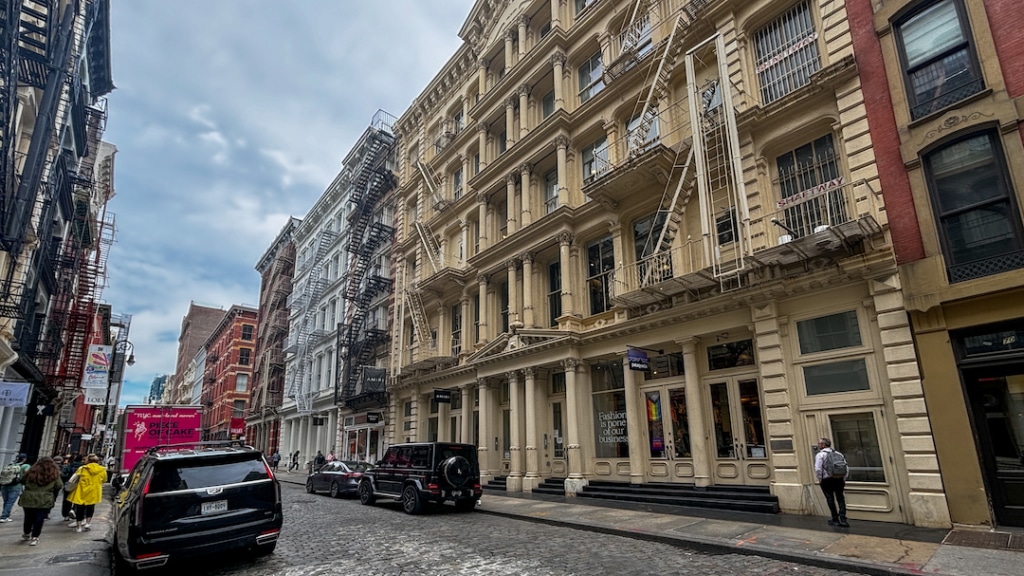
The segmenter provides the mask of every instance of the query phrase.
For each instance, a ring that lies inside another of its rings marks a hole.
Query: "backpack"
[[[826,456],[824,464],[824,469],[827,474],[834,478],[845,478],[849,470],[847,462],[844,455],[833,448]]]
[[[0,485],[5,486],[17,485],[21,480],[22,466],[18,463],[10,463],[1,470],[0,471]]]

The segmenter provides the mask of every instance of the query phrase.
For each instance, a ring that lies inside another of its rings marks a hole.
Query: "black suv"
[[[274,552],[283,521],[280,486],[261,452],[250,447],[226,442],[205,442],[187,446],[162,446],[150,449],[137,463],[124,481],[116,497],[114,552],[119,567],[148,568],[162,566],[170,560],[234,550],[251,549],[257,556]]]
[[[419,514],[426,503],[439,504],[451,501],[461,511],[473,510],[482,493],[477,455],[477,449],[474,445],[437,442],[399,444],[391,446],[375,467],[364,474],[357,491],[362,504],[371,505],[379,498],[389,498],[402,503],[403,510],[409,514]]]

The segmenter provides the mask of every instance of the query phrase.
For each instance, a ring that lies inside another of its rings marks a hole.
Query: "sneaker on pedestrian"
[[[841,517],[838,522],[838,526],[846,528],[850,527],[850,525],[845,517]]]
[[[835,519],[831,519],[828,521],[828,525],[833,526],[840,526],[840,524],[839,520]]]
[[[82,526],[78,526],[75,528],[75,532],[77,533],[81,533],[83,531],[83,527]]]
[[[11,522],[12,520],[12,519],[8,517],[6,518],[0,518],[0,522],[6,523],[7,522]]]
[[[91,530],[91,526],[90,523],[85,523],[82,528],[83,528],[83,530],[87,531]]]
[[[26,541],[30,540],[31,537],[29,533],[27,533],[22,535],[22,540]]]
[[[38,545],[39,541],[39,539],[37,538],[32,538],[29,543],[30,546],[34,546]]]

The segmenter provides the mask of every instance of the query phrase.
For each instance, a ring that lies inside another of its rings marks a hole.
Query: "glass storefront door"
[[[735,484],[768,485],[770,472],[758,380],[752,376],[711,379],[708,389],[710,428],[713,432],[709,446],[712,458],[713,477],[716,484]]]
[[[694,475],[684,386],[662,387],[644,390],[645,406],[647,451],[649,456],[648,473],[650,481],[692,482]]]
[[[543,438],[542,466],[545,477],[564,478],[568,476],[567,449],[565,434],[566,417],[564,401],[551,401],[549,405],[550,424]]]

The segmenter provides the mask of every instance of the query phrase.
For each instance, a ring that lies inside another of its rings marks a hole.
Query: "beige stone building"
[[[820,0],[506,1],[480,0],[459,32],[464,43],[394,126],[399,139],[395,279],[387,429],[389,442],[441,439],[477,443],[484,481],[502,481],[512,493],[555,484],[571,496],[602,482],[664,483],[774,496],[783,513],[827,514],[813,471],[815,441],[826,435],[846,454],[852,469],[847,492],[851,518],[947,527],[950,519],[932,440],[904,298],[890,237],[844,4]],[[434,400],[439,390],[451,392],[451,403]]]

